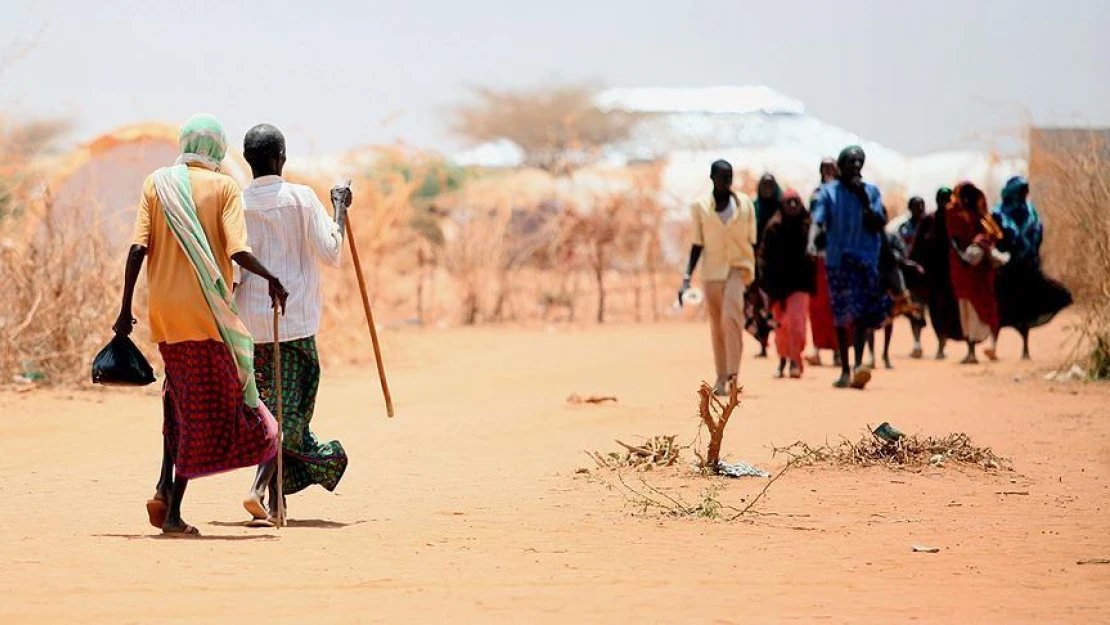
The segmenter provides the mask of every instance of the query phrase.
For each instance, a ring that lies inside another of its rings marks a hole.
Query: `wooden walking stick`
[[[347,237],[360,292],[365,315],[373,347],[375,359],[388,417],[394,417],[394,409],[385,371],[382,354],[371,307],[356,245],[355,238],[349,214],[346,221]],[[340,190],[348,190],[350,186],[350,180],[344,185],[333,188],[331,197],[334,208],[338,211],[341,204],[335,193]]]
[[[276,417],[278,425],[278,446],[276,476],[277,491],[275,508],[277,512],[275,523],[276,527],[281,529],[285,524],[285,505],[283,489],[283,413],[282,368],[281,364],[279,324],[280,314],[279,309],[276,304],[273,309],[273,363],[276,406]]]

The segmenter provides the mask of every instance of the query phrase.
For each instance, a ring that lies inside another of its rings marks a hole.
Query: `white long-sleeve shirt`
[[[291,341],[315,335],[319,328],[323,303],[320,270],[321,261],[333,266],[339,265],[342,242],[337,224],[328,214],[312,189],[306,186],[287,182],[278,176],[264,176],[253,181],[243,192],[244,208],[249,242],[254,254],[269,271],[277,276],[289,294],[285,313],[280,322],[280,341]],[[253,274],[243,271],[236,295],[240,316],[257,343],[273,343],[272,310],[267,281]]]

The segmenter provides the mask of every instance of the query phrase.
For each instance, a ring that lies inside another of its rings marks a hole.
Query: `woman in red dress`
[[[952,286],[958,305],[962,329],[968,344],[968,353],[961,364],[977,364],[976,345],[997,334],[999,327],[999,316],[994,284],[995,272],[992,251],[1002,237],[1002,231],[991,216],[983,192],[970,182],[963,182],[956,187],[949,207],[945,214],[951,246],[949,263]]]

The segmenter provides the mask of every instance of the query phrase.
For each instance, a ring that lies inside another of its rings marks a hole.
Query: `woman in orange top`
[[[166,534],[192,536],[200,533],[181,519],[181,504],[189,479],[264,463],[267,471],[273,471],[277,448],[277,423],[258,398],[253,369],[253,341],[238,316],[231,293],[232,261],[267,281],[274,307],[283,308],[287,294],[280,282],[254,257],[248,244],[240,189],[233,179],[218,172],[226,150],[226,135],[213,116],[198,115],[185,122],[180,135],[182,154],[172,166],[158,169],[145,182],[132,245],[128,257],[121,310],[113,329],[119,335],[129,335],[133,327],[132,296],[143,261],[149,256],[148,275],[150,328],[164,361],[163,420],[164,450],[162,469],[155,495],[147,504],[149,521]]]

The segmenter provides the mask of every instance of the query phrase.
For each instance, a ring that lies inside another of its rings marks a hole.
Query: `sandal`
[[[192,538],[201,536],[199,530],[194,526],[186,524],[183,529],[179,531],[162,529],[163,536],[179,538]]]
[[[267,513],[261,501],[252,496],[250,496],[243,501],[244,508],[252,517],[252,519],[266,519]]]

